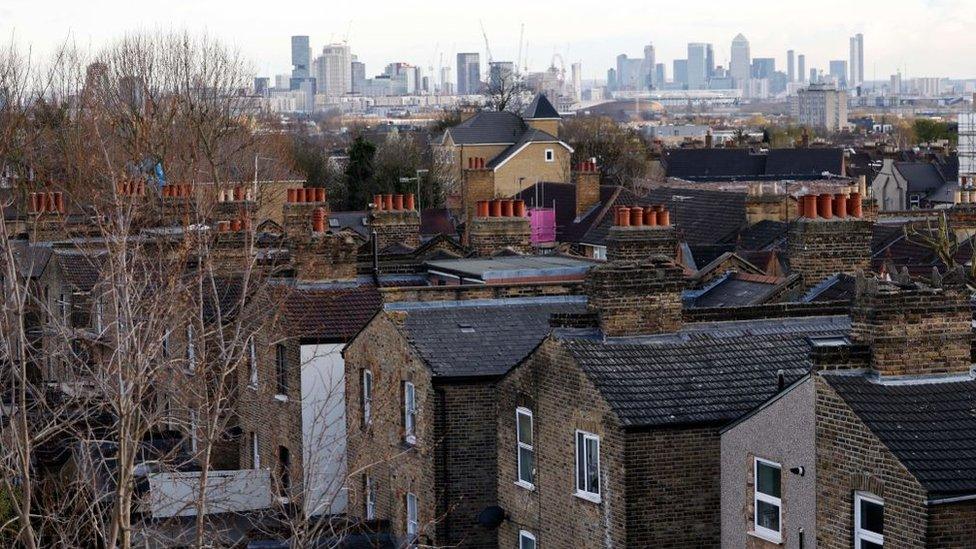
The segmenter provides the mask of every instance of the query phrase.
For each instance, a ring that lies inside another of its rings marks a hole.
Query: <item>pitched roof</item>
[[[532,119],[550,119],[561,118],[558,112],[543,93],[538,93],[523,112],[523,118],[527,120]]]
[[[528,128],[520,137],[517,141],[492,159],[486,166],[489,170],[498,167],[514,155],[529,143],[557,143],[567,148],[569,147],[563,143],[556,137],[544,131],[532,128]]]
[[[825,379],[853,411],[924,487],[932,498],[976,494],[976,414],[976,380],[914,384],[883,384],[869,380],[859,375],[823,375]]]
[[[429,208],[421,211],[421,217],[420,234],[423,236],[434,236],[442,234],[454,237],[457,233],[453,216],[447,208]]]
[[[97,284],[101,277],[100,270],[104,255],[88,254],[73,250],[57,250],[54,255],[66,282],[80,292],[89,292]]]
[[[467,120],[447,130],[454,142],[460,145],[483,144],[511,144],[516,142],[526,130],[526,126],[523,120],[517,115],[509,112],[487,111],[480,111]]]
[[[729,273],[718,278],[705,288],[699,291],[692,292],[687,301],[691,307],[700,308],[747,306],[763,303],[774,293],[779,289],[784,280],[773,277],[743,273]]]
[[[763,153],[758,153],[748,149],[674,149],[667,152],[663,160],[668,177],[674,177],[694,181],[711,181],[731,179],[745,180],[806,179],[819,179],[823,177],[824,172],[840,176],[844,175],[844,163],[843,150],[838,148],[773,149]]]
[[[850,329],[848,316],[837,316],[689,324],[677,333],[655,336],[601,340],[590,338],[565,339],[565,345],[626,427],[725,422],[733,420],[760,404],[777,392],[777,371],[784,370],[787,384],[797,380],[811,368],[809,335],[845,335]]]
[[[549,316],[556,313],[580,313],[586,311],[585,298],[572,296],[547,297],[427,303],[397,303],[386,305],[387,310],[406,311],[406,317],[402,325],[406,338],[426,362],[435,377],[455,378],[503,375],[532,351],[549,333]]]
[[[282,311],[284,320],[288,323],[292,335],[302,337],[333,341],[346,341],[358,333],[381,308],[381,297],[376,287],[371,285],[338,283],[334,284],[303,286],[282,288]]]
[[[644,205],[663,203],[671,213],[671,222],[677,227],[679,238],[692,244],[712,244],[720,242],[734,234],[746,224],[745,201],[746,195],[742,193],[660,187],[651,190],[641,201]]]
[[[600,187],[599,203],[583,214],[581,218],[577,220],[576,211],[576,187],[573,183],[541,182],[521,191],[515,198],[524,200],[529,208],[555,208],[556,238],[557,242],[572,243],[578,242],[597,221],[603,219],[602,212],[606,207],[616,204],[621,187],[606,185]]]
[[[50,246],[31,244],[26,241],[11,241],[11,249],[20,275],[29,278],[35,278],[41,275],[46,267],[51,257],[53,252]]]
[[[814,177],[818,178],[822,177],[824,172],[839,176],[844,176],[844,150],[839,148],[799,148],[795,149],[772,149],[767,153],[767,157],[764,175],[768,177],[794,177],[799,178]]]
[[[909,193],[927,193],[935,191],[942,187],[946,182],[936,166],[929,162],[895,162],[894,167],[907,181]]]
[[[763,250],[776,246],[786,239],[788,224],[784,222],[772,220],[762,220],[747,227],[741,230],[736,237],[736,241],[738,248],[745,250],[752,250],[754,251]]]

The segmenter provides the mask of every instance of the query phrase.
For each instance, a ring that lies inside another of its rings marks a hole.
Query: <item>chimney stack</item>
[[[683,270],[669,258],[660,254],[638,260],[615,260],[596,266],[589,271],[586,281],[586,293],[588,297],[588,308],[597,315],[602,332],[608,337],[637,336],[674,332],[683,325],[681,293],[684,287]]]
[[[488,257],[500,251],[508,249],[521,253],[531,253],[531,228],[524,201],[520,200],[496,199],[476,202],[475,217],[469,222],[468,233],[468,244],[476,256]]]
[[[326,226],[329,210],[327,196],[324,188],[291,188],[286,191],[287,201],[283,207],[283,222],[286,233],[291,236],[302,236],[312,230],[313,218],[313,212],[318,209],[322,209],[326,216]],[[232,202],[224,202],[228,207],[235,208],[240,206]],[[246,193],[231,196],[241,196],[248,202]]]
[[[600,202],[600,173],[597,165],[595,159],[593,159],[578,164],[572,174],[572,177],[575,189],[576,207],[575,217],[578,219],[588,212]]]
[[[804,289],[812,288],[828,277],[838,273],[854,274],[869,270],[871,254],[872,222],[863,218],[860,193],[825,194],[800,196],[801,215],[788,229],[788,253],[792,271],[801,275]]]
[[[420,214],[415,208],[415,198],[413,194],[403,195],[384,194],[374,196],[374,201],[368,215],[369,226],[377,235],[379,249],[382,250],[392,244],[399,243],[416,249],[420,244]]]
[[[495,190],[494,171],[485,167],[486,163],[484,158],[470,156],[467,160],[467,167],[462,172],[461,201],[460,208],[464,215],[464,221],[472,220],[476,215],[475,207],[478,201],[485,200],[492,200],[495,196]]]
[[[868,345],[871,350],[871,369],[883,376],[958,374],[969,374],[971,365],[971,349],[973,337],[971,308],[969,294],[961,284],[943,284],[941,275],[935,270],[931,283],[910,281],[906,273],[895,277],[895,281],[888,282],[859,276],[856,281],[856,296],[852,313],[852,339],[854,343]]]
[[[611,228],[607,238],[607,261],[646,259],[654,255],[661,255],[672,259],[676,256],[678,244],[674,229],[671,224],[670,213],[663,204],[644,207],[637,206],[627,207],[618,207],[614,212],[614,224]]]

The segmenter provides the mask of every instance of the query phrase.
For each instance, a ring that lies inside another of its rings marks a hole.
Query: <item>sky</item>
[[[558,53],[567,65],[580,60],[584,78],[603,78],[619,52],[639,57],[646,43],[654,43],[658,62],[665,62],[670,79],[672,58],[685,58],[687,42],[707,42],[715,44],[716,64],[728,66],[730,42],[740,32],[750,40],[752,57],[776,57],[777,69],[785,71],[787,49],[807,55],[807,66],[827,70],[829,60],[849,57],[849,37],[858,32],[865,34],[865,77],[883,80],[899,69],[905,77],[940,76],[976,79],[976,7],[973,0],[670,0],[666,2],[655,0],[493,0],[485,3],[453,2],[445,0],[287,0],[276,2],[249,0],[164,0],[155,2],[126,0],[0,0],[0,43],[12,39],[41,59],[67,40],[92,53],[127,32],[183,30],[214,36],[240,51],[258,75],[269,76],[290,72],[290,35],[309,35],[314,55],[326,42],[348,40],[354,54],[366,63],[367,77],[381,72],[387,62],[402,61],[436,69],[440,64],[453,65],[456,51],[478,51],[485,60],[484,25],[494,60],[516,60],[523,23],[529,70],[545,70]]]

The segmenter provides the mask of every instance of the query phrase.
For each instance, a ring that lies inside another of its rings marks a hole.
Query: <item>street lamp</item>
[[[417,210],[422,211],[421,197],[420,190],[421,175],[429,173],[429,169],[419,169],[414,173],[416,173],[415,177],[403,177],[399,178],[399,183],[407,183],[415,181],[417,186],[416,194],[417,202]]]

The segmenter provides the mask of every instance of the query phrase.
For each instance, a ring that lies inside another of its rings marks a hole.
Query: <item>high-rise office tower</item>
[[[617,74],[616,69],[611,67],[607,72],[607,88],[612,91],[616,91],[618,89]]]
[[[324,47],[321,56],[316,59],[315,75],[317,92],[326,94],[331,97],[337,97],[353,91],[352,80],[352,58],[349,46],[345,44],[331,44]]]
[[[688,48],[687,71],[687,84],[689,89],[705,89],[707,81],[707,53],[708,45],[704,43],[689,43]]]
[[[362,93],[364,84],[366,79],[365,63],[358,61],[354,55],[351,64],[351,89],[352,93]]]
[[[455,85],[451,76],[451,67],[445,66],[441,67],[440,76],[440,93],[443,95],[453,95],[455,90]]]
[[[751,74],[752,78],[762,79],[765,78],[772,78],[775,72],[775,58],[756,58],[752,60]]]
[[[847,88],[848,84],[847,76],[848,70],[848,63],[844,60],[831,60],[829,63],[829,73],[839,88]]]
[[[266,97],[269,95],[270,85],[270,78],[266,77],[254,77],[254,93],[259,96]]]
[[[899,72],[890,76],[889,95],[897,95],[901,94],[903,90],[902,83],[902,76],[900,72]]]
[[[809,84],[819,84],[820,82],[818,70],[815,68],[811,68],[809,72]]]
[[[581,62],[578,61],[571,64],[572,91],[572,96],[574,101],[577,102],[581,101],[582,97],[582,87]]]
[[[715,71],[715,62],[714,49],[712,44],[707,44],[706,51],[706,80],[710,78],[714,75]]]
[[[305,79],[310,77],[311,51],[309,44],[309,36],[291,36],[291,62],[293,67],[291,79]]]
[[[673,82],[679,86],[687,88],[688,86],[688,60],[684,59],[675,59],[673,62]]]
[[[471,95],[480,93],[481,89],[480,72],[480,53],[457,53],[457,89],[456,91],[458,95]]]
[[[666,81],[666,67],[664,63],[657,63],[655,71],[655,83],[657,87],[663,87]]]
[[[644,47],[644,54],[641,67],[642,89],[645,90],[655,87],[655,68],[656,66],[655,51],[653,44],[649,44]]]
[[[507,61],[494,61],[489,64],[489,84],[494,90],[499,90],[512,85],[515,72],[515,63]]]
[[[806,59],[804,54],[800,54],[797,59],[798,71],[798,81],[803,82],[806,78]]]
[[[864,39],[863,34],[859,33],[850,38],[850,57],[849,62],[850,75],[849,84],[852,88],[856,88],[860,86],[864,83]]]
[[[750,58],[750,46],[749,42],[744,35],[739,34],[733,39],[731,47],[730,73],[735,82],[736,86],[741,88],[744,82],[750,78],[751,59]]]
[[[788,50],[787,55],[787,70],[788,82],[796,82],[796,77],[795,54],[794,50]]]

